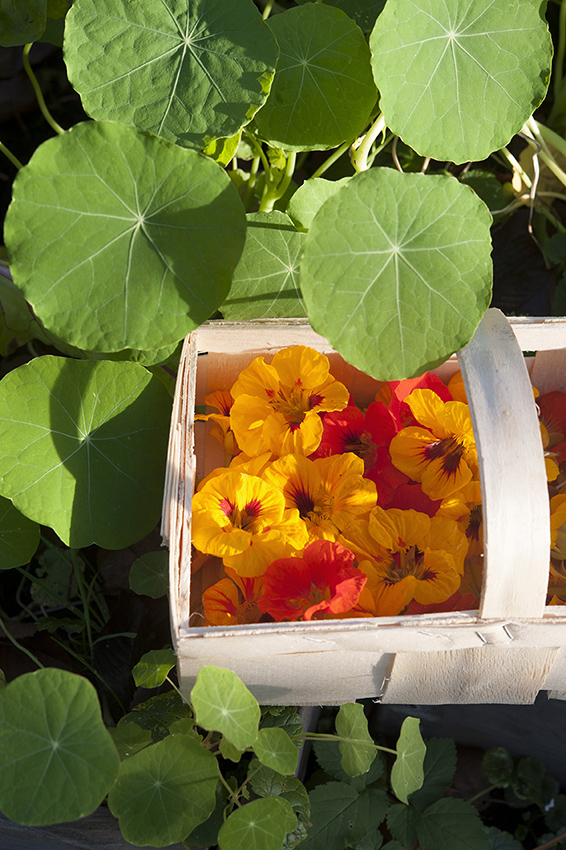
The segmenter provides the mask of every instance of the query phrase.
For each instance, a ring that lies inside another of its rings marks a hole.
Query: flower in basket
[[[250,577],[262,575],[269,563],[279,557],[285,557],[306,545],[308,538],[307,530],[296,509],[286,509],[284,496],[280,491],[259,477],[228,469],[210,478],[193,497],[192,537],[194,545],[199,551],[222,558],[224,565],[232,568],[240,575]]]
[[[426,389],[422,390],[416,389],[407,399],[411,412],[420,425],[404,427],[393,439],[390,446],[392,460],[395,466],[411,478],[421,483],[423,492],[432,499],[443,499],[459,490],[478,475],[477,456],[470,413],[467,404],[455,401],[443,402],[435,392]]]
[[[226,465],[232,457],[238,454],[240,450],[230,426],[230,420],[229,415],[233,400],[231,393],[227,390],[218,390],[205,396],[204,399],[205,404],[211,407],[215,407],[220,413],[202,414],[195,414],[195,421],[210,421],[214,424],[209,433],[222,444],[224,450]]]
[[[302,345],[276,352],[270,365],[260,356],[241,372],[231,391],[235,400],[230,413],[231,427],[242,450],[250,456],[269,450],[278,456],[289,453],[309,454],[317,448],[321,440],[323,427],[319,413],[344,409],[348,405],[349,393],[347,388],[330,375],[328,358],[312,349]]]
[[[277,560],[269,566],[263,577],[263,590],[258,602],[258,607],[277,621],[322,619],[350,611],[356,604],[367,577],[354,566],[354,554],[336,542],[318,539],[307,546],[301,556]]]
[[[204,591],[202,599],[206,621],[210,625],[219,625],[250,624],[259,622],[262,616],[257,603],[263,584],[260,577],[250,578],[239,576],[235,571],[225,566],[226,577],[217,582],[211,587]]]
[[[553,454],[558,464],[566,460],[566,394],[559,391],[552,391],[538,398],[537,403],[540,414],[540,420],[546,431],[548,440],[545,447]]]

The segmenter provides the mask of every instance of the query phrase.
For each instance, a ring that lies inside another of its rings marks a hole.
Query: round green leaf
[[[420,719],[412,717],[406,717],[402,725],[396,747],[397,755],[391,770],[391,784],[393,792],[401,802],[408,804],[408,796],[422,787],[424,778],[424,760],[426,753],[426,746],[422,738],[419,727]]]
[[[365,33],[372,29],[378,16],[384,8],[386,0],[322,0],[326,5],[333,6],[340,9],[353,19]],[[300,6],[313,0],[296,0]]]
[[[219,776],[218,764],[215,756],[203,748],[200,743],[187,736],[179,735],[169,737],[135,754],[121,763],[119,775],[108,796],[108,804],[111,811],[119,820],[120,828],[125,839],[133,844],[160,847],[182,841],[197,826],[208,818],[214,809],[216,801],[215,791]]]
[[[169,582],[168,572],[169,552],[164,550],[144,554],[134,562],[130,570],[129,579],[130,588],[137,594],[149,596],[153,598],[160,598],[168,592]]]
[[[175,666],[177,659],[175,652],[171,649],[168,648],[160,650],[153,650],[144,654],[141,659],[133,668],[132,673],[134,679],[137,686],[149,689],[160,687],[165,681],[171,669]]]
[[[73,6],[67,17],[64,47],[69,80],[80,94],[86,113],[97,119],[112,119],[146,130],[185,146],[204,147],[211,139],[231,136],[248,123],[267,97],[277,62],[278,49],[274,38],[251,0],[154,0],[150,3],[138,3],[127,0],[82,0]]]
[[[256,117],[257,126],[263,137],[288,150],[328,149],[354,138],[362,132],[375,105],[377,93],[372,77],[369,50],[361,30],[351,19],[340,10],[318,3],[293,8],[267,19],[280,47],[279,63],[269,98]]]
[[[297,228],[303,231],[308,231],[316,214],[324,202],[338,191],[341,186],[346,185],[350,178],[346,177],[335,181],[328,180],[323,178],[312,178],[305,181],[294,194],[288,205],[287,212]]]
[[[297,819],[290,804],[279,797],[269,797],[262,799],[256,800],[235,810],[227,819],[218,832],[218,845],[221,850],[275,850],[281,850],[286,833],[291,831],[296,827]]]
[[[15,179],[12,202],[6,218],[5,235],[14,279],[43,325],[64,341],[84,350],[117,351],[126,348],[146,350],[171,346],[208,318],[225,297],[245,240],[245,215],[238,193],[225,172],[209,158],[119,124],[85,122],[41,145]]]
[[[220,731],[237,749],[244,750],[256,741],[260,716],[259,704],[236,674],[229,670],[211,665],[207,665],[198,672],[195,684],[191,693],[191,701],[198,725],[208,730]]]
[[[65,671],[54,668],[46,668],[33,673],[22,675],[0,691],[0,808],[10,820],[29,825],[45,825],[74,820],[92,813],[100,804],[110,788],[118,772],[119,758],[111,738],[104,726],[95,689],[87,680]]]
[[[470,188],[447,176],[401,173],[390,169],[374,168],[355,176],[320,208],[307,236],[301,268],[301,289],[311,324],[352,364],[381,381],[415,376],[439,364],[469,341],[490,301],[492,276],[490,229],[491,218],[485,205]]]
[[[301,296],[299,284],[299,265],[305,235],[297,231],[289,216],[276,210],[269,213],[257,212],[247,216],[248,225],[244,250],[235,270],[229,296],[219,310],[227,320],[248,320],[260,318],[284,318],[305,316],[305,308]]]
[[[0,4],[0,46],[5,47],[23,45],[38,40],[46,28],[46,10],[47,0],[3,0]]]
[[[152,736],[150,731],[141,729],[141,727],[132,722],[127,722],[120,726],[116,727],[110,727],[108,730],[121,760],[130,756],[150,745],[152,742]]]
[[[23,516],[13,505],[11,501],[0,496],[0,569],[7,569],[27,564],[36,552],[40,538],[40,528],[36,523]]]
[[[529,0],[450,0],[389,0],[377,21],[370,39],[374,76],[381,95],[380,104],[388,127],[421,155],[454,162],[479,161],[506,144],[544,99],[549,79],[552,54],[552,44],[540,3]]]
[[[274,727],[260,729],[253,747],[258,759],[266,766],[284,775],[290,775],[294,773],[297,767],[299,754],[297,748],[283,729]]]
[[[339,736],[349,740],[340,740],[339,747],[342,755],[341,766],[349,776],[357,776],[368,772],[375,759],[377,751],[368,729],[368,722],[362,705],[358,703],[346,703],[341,706],[336,718],[336,731]]]
[[[157,523],[160,515],[171,401],[168,392],[161,382],[137,364],[106,361],[78,361],[45,355],[7,374],[0,383],[0,491],[28,518],[53,528],[64,543],[76,549],[95,543],[109,549],[123,548],[145,536]]]

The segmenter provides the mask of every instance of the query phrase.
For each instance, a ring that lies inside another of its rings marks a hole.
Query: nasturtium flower
[[[263,577],[263,590],[257,606],[277,621],[323,619],[346,613],[355,606],[367,577],[354,566],[354,555],[338,543],[326,540],[317,540],[308,545],[300,557],[278,559],[268,567]]]
[[[467,557],[483,554],[483,519],[481,485],[479,481],[472,480],[460,490],[443,499],[438,510],[437,515],[451,518],[457,521],[459,528],[465,535],[468,541]]]
[[[193,497],[192,538],[194,546],[200,551],[221,557],[225,565],[234,569],[239,575],[250,577],[262,575],[269,563],[278,557],[284,557],[304,546],[309,536],[297,510],[287,509],[282,492],[258,477],[229,469],[209,479]]]
[[[231,425],[239,445],[246,454],[253,455],[269,450],[280,456],[288,453],[311,454],[318,446],[322,436],[322,422],[319,413],[343,409],[348,403],[349,393],[345,386],[330,376],[328,357],[306,346],[295,346],[276,353],[269,365],[259,356],[240,374],[231,391],[235,401],[230,414]]]
[[[367,612],[375,616],[386,616],[400,614],[412,599],[424,604],[444,601],[459,589],[464,557],[467,546],[464,535],[458,530],[456,522],[447,518],[431,517],[412,510],[404,511],[393,509],[385,510],[378,506],[371,512],[369,522],[356,520],[349,524],[341,538],[343,543],[357,556],[360,568],[368,577],[367,587],[373,599],[368,605],[367,594],[361,595],[360,604],[365,604]]]
[[[262,586],[262,578],[247,578],[238,575],[235,571],[225,568],[226,576],[203,592],[202,599],[206,620],[209,625],[221,625],[252,624],[260,621],[262,614],[257,605],[257,601],[261,592]]]
[[[434,500],[445,498],[463,487],[478,474],[477,456],[470,413],[467,405],[457,401],[444,402],[432,390],[414,390],[406,400],[416,420],[423,426],[409,426],[402,429],[392,440],[390,450],[393,464],[411,478],[420,482],[424,493]]]
[[[266,481],[282,492],[287,508],[296,509],[305,523],[310,539],[323,538],[335,541],[343,527],[357,516],[368,515],[377,502],[376,485],[363,477],[364,462],[351,452],[346,454],[311,460],[299,454],[286,455],[270,464],[263,474]]]
[[[212,422],[213,425],[210,429],[210,435],[219,441],[224,448],[225,464],[227,466],[231,458],[238,454],[240,450],[233,432],[231,428],[229,415],[233,400],[231,393],[227,390],[218,390],[205,396],[204,399],[205,404],[211,407],[215,407],[220,413],[202,414],[196,414],[194,418],[197,421],[203,421]]]
[[[408,397],[417,389],[424,389],[434,392],[442,401],[447,402],[452,400],[452,395],[450,391],[438,376],[428,372],[419,377],[390,382],[391,398],[387,406],[390,414],[396,425],[396,430],[412,425],[419,424],[407,401]]]
[[[566,394],[559,391],[552,391],[538,398],[537,403],[540,413],[540,420],[548,435],[548,443],[545,447],[551,451],[559,464],[566,460]]]
[[[566,561],[566,494],[560,494],[553,497],[550,501],[551,543],[551,557],[556,560],[562,561]]]

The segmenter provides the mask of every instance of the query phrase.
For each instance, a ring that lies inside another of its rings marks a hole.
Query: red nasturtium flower
[[[537,403],[540,413],[540,419],[548,435],[548,446],[545,446],[554,456],[558,465],[566,460],[566,394],[559,391],[552,391],[538,398]]]
[[[288,453],[310,454],[318,447],[322,434],[321,412],[340,410],[348,404],[349,393],[346,387],[330,375],[328,357],[306,346],[295,346],[276,353],[269,365],[259,356],[240,374],[231,391],[235,401],[230,414],[231,426],[241,449],[251,456],[269,450],[279,456]]]
[[[258,602],[259,609],[271,615],[276,621],[301,619],[305,620],[318,619],[347,612],[355,606],[367,577],[354,566],[354,555],[338,543],[326,540],[317,540],[308,545],[300,557],[279,559],[270,565],[263,577],[263,590]]]

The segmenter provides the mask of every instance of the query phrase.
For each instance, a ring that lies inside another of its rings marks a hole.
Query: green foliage
[[[273,728],[265,728],[258,730],[257,737],[253,745],[254,752],[263,765],[283,775],[292,775],[296,769],[298,762],[298,751],[283,729],[275,727]]]
[[[35,552],[39,543],[40,529],[36,523],[26,518],[15,508],[10,500],[0,496],[0,569],[8,569],[27,564]]]
[[[247,850],[251,847],[261,848],[261,850],[280,850],[283,844],[285,834],[292,831],[296,825],[296,817],[290,805],[280,797],[270,797],[254,801],[234,812],[230,818],[223,824],[218,833],[218,843],[220,850]]]
[[[165,681],[170,671],[176,664],[176,653],[171,649],[164,649],[160,650],[153,650],[145,654],[139,662],[134,667],[132,673],[137,686],[149,689],[160,687]]]
[[[368,725],[362,704],[349,703],[341,707],[336,718],[336,732],[342,739],[339,745],[342,756],[341,764],[345,772],[351,776],[357,776],[368,772],[376,756],[376,749],[368,730]]]
[[[169,557],[167,550],[161,550],[154,552],[148,552],[138,558],[132,565],[129,576],[129,583],[132,590],[138,594],[158,598],[167,594],[169,585],[168,565]]]
[[[393,791],[399,800],[407,804],[409,795],[421,788],[424,778],[424,759],[426,752],[426,747],[419,731],[420,719],[408,717],[403,722],[396,748],[396,759],[391,771],[391,782]]]
[[[191,694],[191,701],[195,711],[197,723],[209,729],[220,731],[237,749],[245,749],[249,746],[253,746],[257,738],[260,715],[259,705],[251,693],[232,671],[209,665],[200,669]]]

